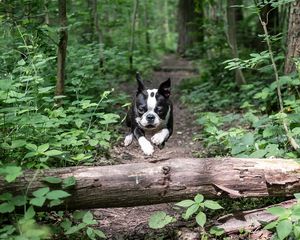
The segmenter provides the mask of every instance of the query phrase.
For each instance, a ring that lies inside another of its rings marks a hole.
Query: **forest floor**
[[[153,156],[144,156],[136,140],[128,147],[123,147],[122,143],[114,147],[111,156],[115,162],[120,163],[149,162],[163,161],[172,158],[185,158],[192,157],[193,153],[201,151],[202,148],[201,143],[193,141],[193,136],[201,129],[194,122],[193,114],[180,101],[181,94],[178,86],[182,80],[194,76],[196,73],[192,63],[175,55],[169,55],[164,58],[159,68],[154,71],[150,80],[143,80],[147,88],[157,88],[161,82],[165,80],[169,77],[171,78],[172,86],[171,98],[174,106],[173,115],[174,113],[174,129],[173,134],[162,150],[156,148]],[[165,231],[156,231],[149,229],[147,222],[150,216],[156,211],[162,210],[172,214],[177,214],[172,208],[173,204],[159,204],[157,205],[136,207],[124,208],[100,209],[95,210],[94,214],[100,223],[99,228],[107,233],[110,239],[159,239],[159,235],[164,239],[197,239],[194,233],[181,229],[174,237],[174,231],[168,231],[167,236]],[[136,85],[134,81],[131,85],[125,84],[121,86],[122,90],[131,95],[136,91]],[[191,234],[194,236],[187,236]]]

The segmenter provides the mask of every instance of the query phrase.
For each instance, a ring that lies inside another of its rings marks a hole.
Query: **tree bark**
[[[72,167],[46,170],[37,174],[28,170],[13,183],[7,183],[1,176],[0,181],[0,193],[9,192],[15,195],[24,192],[28,189],[28,196],[31,197],[32,192],[47,185],[41,180],[46,176],[53,176],[65,178],[73,175],[76,179],[76,185],[68,192],[72,194],[63,205],[54,209],[82,209],[112,207],[124,207],[146,205],[179,201],[183,199],[193,198],[199,192],[208,198],[241,197],[292,196],[293,193],[300,191],[300,165],[293,160],[281,159],[259,159],[225,158],[212,158],[210,159],[175,159],[145,163],[140,163],[95,167]],[[50,187],[56,189],[60,187],[56,185]]]
[[[99,46],[99,69],[101,70],[103,67],[104,61],[103,44],[103,38],[102,33],[100,29],[99,22],[99,17],[97,3],[98,0],[93,0],[92,4],[92,8],[93,18],[95,30],[96,35],[98,44]]]
[[[165,49],[170,49],[170,47],[169,45],[171,41],[170,40],[170,36],[169,19],[168,2],[168,0],[164,0],[163,14],[164,18],[164,22],[163,26],[164,30],[164,45]]]
[[[149,24],[150,21],[148,13],[149,9],[148,5],[148,1],[145,1],[144,6],[144,13],[145,35],[146,52],[149,53],[151,52],[151,44],[149,30],[150,29]]]
[[[287,49],[285,65],[285,74],[288,74],[295,71],[296,67],[293,59],[295,58],[299,58],[300,56],[300,0],[298,0],[293,3],[292,4],[290,11],[289,24],[288,30],[287,45]]]
[[[178,11],[177,15],[178,21],[177,19],[178,31],[178,38],[177,53],[181,55],[184,55],[187,49],[193,46],[195,42],[199,42],[203,41],[203,33],[200,33],[199,30],[198,25],[202,25],[201,24],[199,20],[197,24],[196,22],[196,18],[198,17],[200,21],[202,17],[203,19],[203,6],[201,0],[199,3],[199,8],[197,13],[196,11],[196,7],[195,2],[197,1],[191,0],[179,0],[178,7],[177,6]]]
[[[241,229],[250,231],[257,230],[263,227],[263,223],[266,224],[276,220],[278,217],[275,216],[267,212],[267,208],[278,206],[280,206],[286,208],[290,208],[296,204],[297,200],[296,199],[292,199],[278,204],[273,205],[263,208],[245,211],[239,212],[237,212],[233,214],[229,214],[218,219],[217,222],[217,226],[223,229],[225,233],[236,233],[240,231]]]
[[[227,15],[228,35],[228,40],[231,50],[233,58],[238,58],[238,53],[236,27],[236,18],[237,20],[236,11],[236,7],[233,7],[238,4],[238,0],[227,0]],[[235,80],[238,86],[239,86],[246,83],[243,73],[242,73],[241,69],[235,69]]]
[[[58,0],[59,14],[59,24],[60,22],[59,38],[57,64],[57,74],[56,91],[56,96],[63,95],[64,91],[65,73],[66,56],[67,50],[67,44],[68,38],[67,25],[66,4],[66,0]]]
[[[50,25],[49,10],[49,4],[48,0],[44,0],[44,16],[45,14],[44,18],[44,22],[46,25]]]
[[[132,73],[133,67],[133,60],[134,42],[135,28],[136,22],[137,10],[138,8],[139,0],[135,0],[134,3],[133,11],[132,15],[131,28],[130,45],[129,52],[129,68]]]

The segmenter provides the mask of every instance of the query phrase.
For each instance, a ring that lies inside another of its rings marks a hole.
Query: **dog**
[[[126,120],[126,124],[130,129],[130,133],[125,137],[124,146],[129,146],[132,142],[134,137],[136,138],[142,150],[145,155],[152,155],[154,152],[154,148],[151,142],[157,146],[161,149],[164,147],[166,141],[169,139],[173,132],[173,107],[170,99],[171,89],[171,79],[169,78],[159,85],[158,89],[146,89],[142,81],[139,73],[136,73],[137,89],[136,93],[133,99],[132,105],[127,114]],[[145,134],[152,134],[151,141],[146,139]]]

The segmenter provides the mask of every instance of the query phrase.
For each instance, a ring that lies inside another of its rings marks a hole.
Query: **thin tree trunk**
[[[163,10],[164,14],[163,13],[164,17],[164,24],[163,24],[165,35],[164,41],[165,49],[167,49],[170,47],[168,46],[170,43],[170,37],[169,20],[168,4],[168,0],[164,0],[164,12]]]
[[[228,35],[228,40],[231,50],[233,58],[238,58],[237,38],[236,35],[236,7],[233,6],[237,4],[237,1],[235,0],[227,0],[227,15]],[[241,70],[242,69],[236,69],[235,72],[235,80],[238,86],[239,86],[246,83],[244,76]]]
[[[67,49],[67,42],[68,38],[67,25],[66,4],[66,0],[58,0],[59,14],[59,21],[60,25],[59,36],[58,53],[57,68],[57,77],[56,90],[56,94],[57,96],[62,95],[64,94],[65,72],[66,57]]]
[[[135,31],[136,20],[137,12],[138,8],[139,0],[135,0],[134,3],[133,11],[132,15],[131,28],[130,45],[129,52],[129,68],[131,73],[133,69],[133,55],[134,47],[135,41],[134,43]]]
[[[287,45],[287,49],[285,65],[285,74],[288,74],[295,71],[296,70],[296,66],[294,62],[294,58],[299,58],[300,56],[300,0],[298,0],[293,3],[292,4],[290,11],[289,23],[288,32]]]
[[[103,38],[102,33],[100,29],[99,22],[99,17],[97,3],[98,0],[93,0],[92,8],[93,10],[93,16],[95,31],[97,37],[97,41],[99,46],[99,68],[100,70],[103,68],[104,62],[103,43]]]
[[[28,190],[28,197],[32,197],[32,192],[47,185],[43,180],[45,176],[55,176],[63,179],[72,176],[76,178],[76,185],[68,190],[71,195],[66,201],[65,205],[56,207],[56,209],[83,209],[107,207],[122,207],[146,205],[179,201],[183,199],[193,198],[198,192],[209,198],[263,197],[274,196],[291,196],[295,193],[300,191],[300,164],[293,160],[289,159],[212,158],[208,159],[182,159],[177,159],[110,166],[90,167],[73,167],[44,170],[38,173],[26,170],[24,175],[19,177],[13,183],[7,183],[1,175],[0,180],[0,193],[9,192],[15,195]],[[58,184],[48,186],[52,189],[61,188]]]
[[[49,3],[48,0],[44,0],[44,13],[45,11],[44,15],[45,13],[44,20],[44,21],[46,25],[50,25],[49,10],[48,5],[49,7]]]
[[[145,29],[146,27],[145,34],[146,51],[148,53],[152,52],[151,51],[151,46],[149,30],[149,18],[148,13],[149,9],[148,5],[148,1],[145,1],[144,6],[144,14],[145,20],[144,18],[145,24]]]
[[[177,15],[178,37],[177,54],[184,55],[187,49],[192,47],[193,46],[195,42],[201,42],[203,39],[203,33],[199,32],[198,27],[199,23],[196,23],[196,18],[199,17],[198,21],[199,20],[204,17],[203,16],[203,9],[201,9],[197,14],[195,11],[195,1],[193,0],[179,0],[178,7],[177,6],[178,11]],[[201,4],[200,2],[201,6],[202,8],[202,2]]]

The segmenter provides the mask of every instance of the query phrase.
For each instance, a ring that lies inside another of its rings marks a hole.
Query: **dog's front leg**
[[[135,127],[134,134],[134,135],[138,141],[139,144],[141,148],[145,155],[152,155],[154,151],[154,149],[152,145],[145,137],[144,131],[142,129],[136,128]]]
[[[153,136],[151,139],[152,143],[153,143],[158,146],[162,145],[161,146],[163,147],[165,141],[169,138],[170,134],[170,132],[168,128],[163,128],[163,129],[154,135]]]

